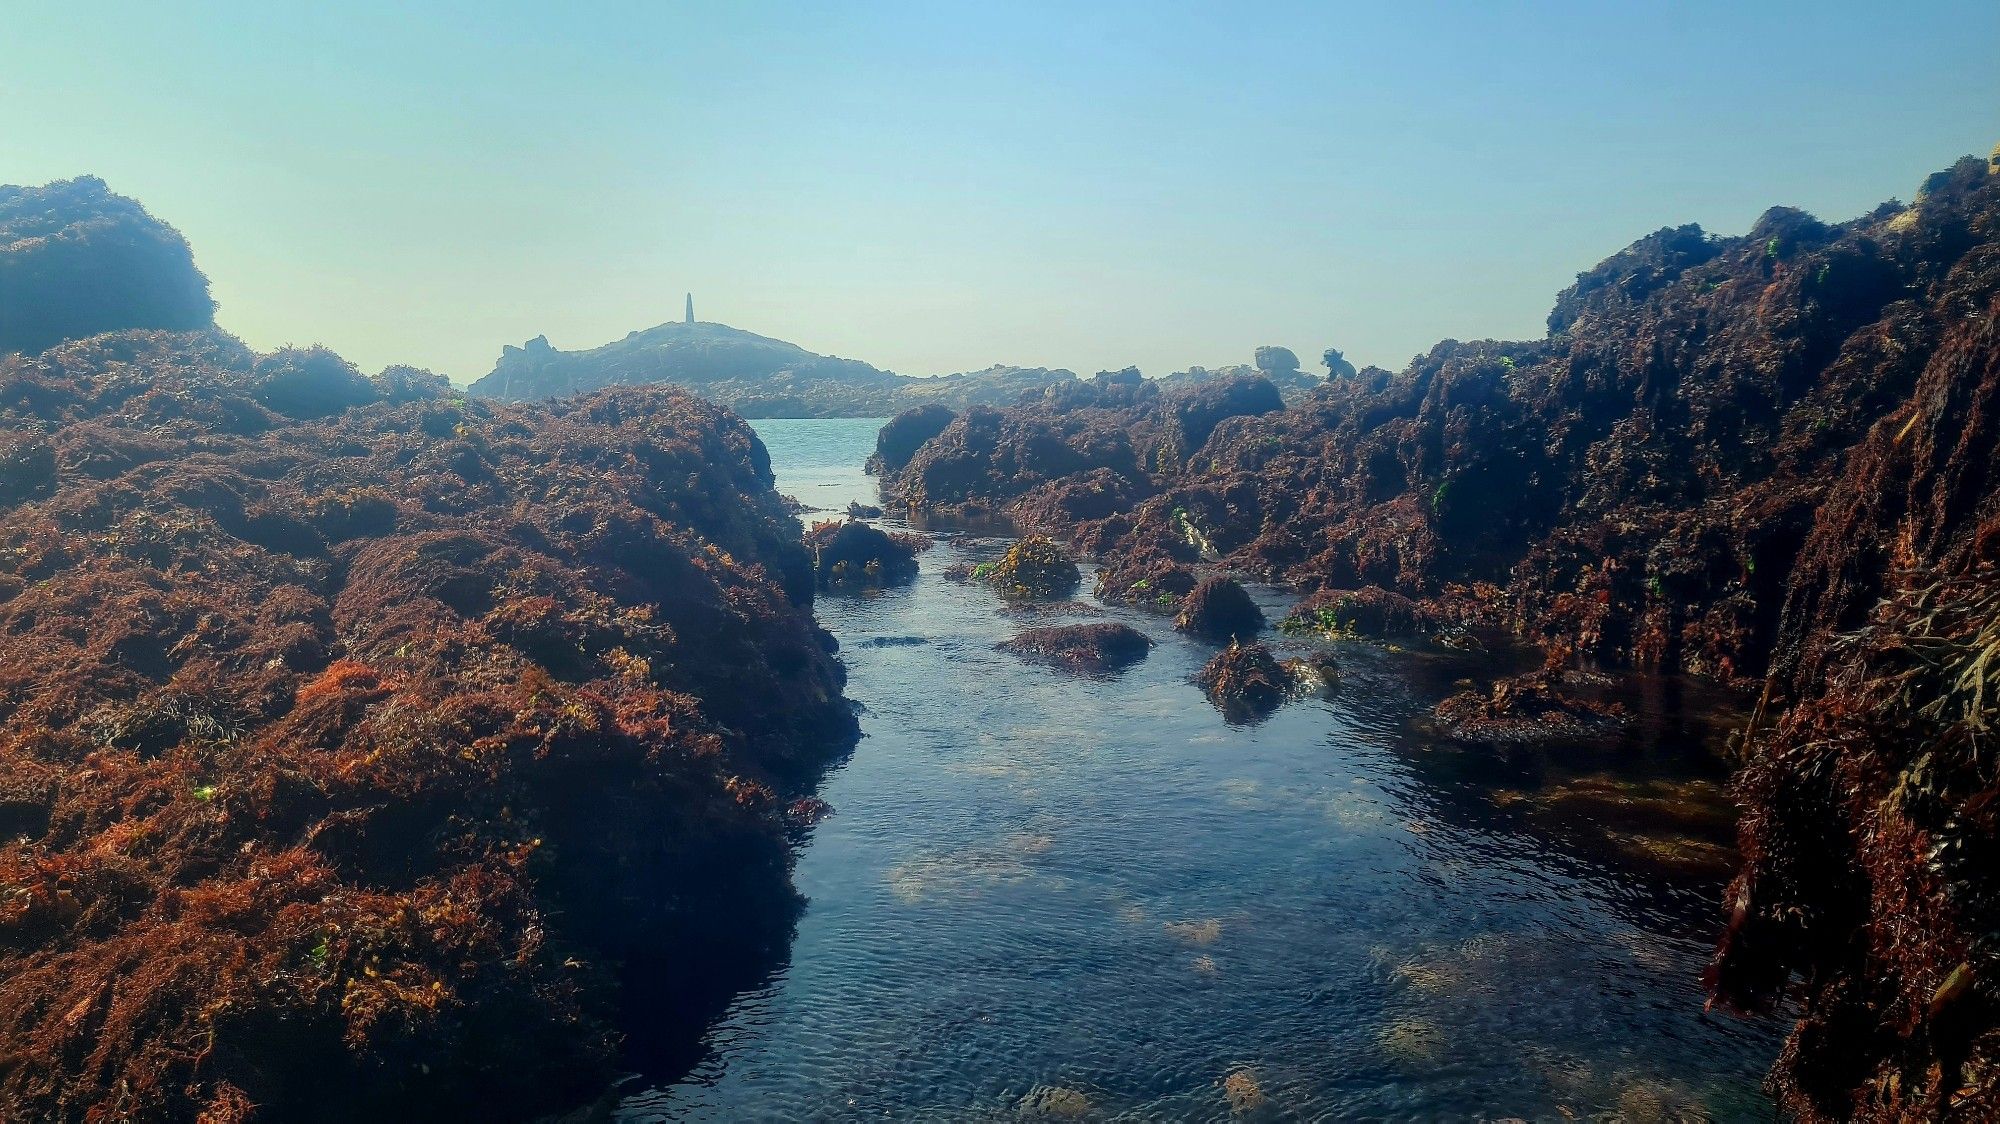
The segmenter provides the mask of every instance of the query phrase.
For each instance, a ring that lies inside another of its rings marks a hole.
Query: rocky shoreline
[[[1062,539],[1099,564],[1100,596],[1177,613],[1210,571],[1234,572],[1308,594],[1290,629],[1452,639],[1497,626],[1543,649],[1545,671],[1440,706],[1439,722],[1473,740],[1561,737],[1620,719],[1564,685],[1566,668],[1679,672],[1737,686],[1763,700],[1742,744],[1745,866],[1732,890],[1733,923],[1713,971],[1717,998],[1760,1010],[1796,994],[1806,1012],[1771,1080],[1782,1106],[1806,1119],[2000,1112],[1995,996],[2000,996],[2000,951],[1989,939],[1996,867],[1933,857],[1986,854],[1999,826],[1987,813],[2000,784],[1975,758],[1995,697],[1979,690],[2000,658],[1981,616],[2000,574],[2000,162],[1969,158],[1927,179],[1916,200],[1837,225],[1776,207],[1742,237],[1713,237],[1692,226],[1660,230],[1584,274],[1559,297],[1542,341],[1442,343],[1401,372],[1358,370],[1285,407],[1274,385],[1254,377],[1166,390],[1123,372],[1045,390],[1013,407],[893,420],[878,459],[885,495],[920,518],[1007,518],[1023,531]]]

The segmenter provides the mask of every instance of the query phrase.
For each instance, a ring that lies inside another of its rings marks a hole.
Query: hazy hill
[[[36,187],[0,185],[0,352],[36,352],[64,340],[127,328],[189,330],[212,325],[214,308],[206,279],[195,266],[189,245],[177,231],[153,218],[134,200],[112,194],[100,178],[85,176]]]
[[[520,347],[507,346],[494,369],[471,386],[473,393],[502,400],[536,400],[616,385],[673,383],[728,405],[746,417],[815,416],[888,416],[914,406],[935,402],[959,409],[974,404],[1010,404],[1023,392],[1076,378],[1068,370],[996,366],[982,371],[931,378],[909,378],[854,360],[815,354],[790,343],[717,323],[669,322],[590,350],[564,351],[551,347],[545,337],[537,337]]]

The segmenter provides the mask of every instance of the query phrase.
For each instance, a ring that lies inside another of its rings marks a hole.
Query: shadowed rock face
[[[121,329],[195,329],[212,325],[214,308],[205,278],[197,269],[187,243],[175,230],[148,215],[136,201],[110,193],[103,181],[91,176],[37,187],[0,186],[0,352],[35,352],[65,340]]]
[[[1264,628],[1265,622],[1262,612],[1239,583],[1227,577],[1211,576],[1200,581],[1181,602],[1181,610],[1175,621],[1175,628],[1192,636],[1215,643],[1227,643],[1237,640],[1248,641]]]

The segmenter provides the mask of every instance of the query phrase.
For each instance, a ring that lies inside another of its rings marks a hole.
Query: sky
[[[186,234],[213,285],[220,324],[258,348],[325,343],[369,371],[400,361],[469,381],[490,369],[502,346],[545,333],[557,348],[587,348],[681,315],[684,291],[694,291],[699,316],[914,375],[1013,365],[1168,371],[1246,362],[1259,344],[1289,345],[1311,367],[1330,345],[1358,363],[1398,367],[1442,338],[1538,338],[1556,293],[1580,271],[1663,224],[1740,234],[1775,203],[1842,220],[1914,191],[1926,174],[2000,140],[2000,3],[1401,3],[839,2],[817,3],[113,3],[0,0],[0,184],[98,175]]]

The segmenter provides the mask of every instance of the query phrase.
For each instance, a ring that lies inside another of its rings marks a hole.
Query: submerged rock
[[[817,523],[807,535],[807,543],[813,552],[817,587],[828,592],[852,592],[884,588],[913,582],[919,570],[914,556],[920,551],[913,535],[892,535],[862,522],[851,520]]]
[[[1017,1105],[1018,1114],[1032,1119],[1075,1120],[1088,1119],[1098,1114],[1097,1105],[1087,1093],[1068,1087],[1041,1085],[1031,1090]]]
[[[944,405],[927,404],[904,411],[888,421],[878,433],[875,452],[866,461],[866,470],[870,475],[892,476],[901,471],[923,444],[944,431],[956,417],[955,412]]]
[[[1175,621],[1175,628],[1194,637],[1214,643],[1252,639],[1266,625],[1263,613],[1238,582],[1228,577],[1211,576],[1202,580],[1182,599],[1180,611]]]
[[[1239,1115],[1250,1113],[1266,1104],[1266,1096],[1254,1071],[1246,1068],[1233,1071],[1222,1082],[1223,1093],[1233,1113]]]
[[[1513,743],[1578,740],[1604,736],[1627,726],[1631,718],[1623,704],[1585,699],[1566,686],[1560,673],[1547,669],[1500,680],[1487,695],[1467,689],[1443,701],[1433,711],[1438,730],[1460,741]]]
[[[1332,691],[1339,683],[1340,671],[1338,662],[1331,652],[1315,650],[1304,655],[1283,661],[1283,665],[1295,684],[1303,691],[1325,694]]]
[[[1098,675],[1113,673],[1146,658],[1153,643],[1141,632],[1114,621],[1079,624],[1030,629],[997,646],[1025,659],[1048,664],[1081,674]]]

